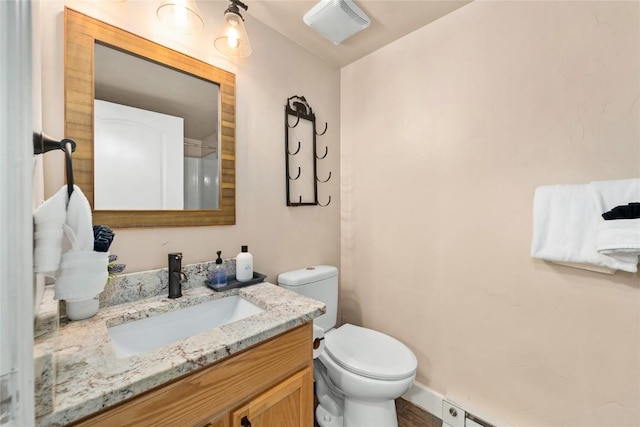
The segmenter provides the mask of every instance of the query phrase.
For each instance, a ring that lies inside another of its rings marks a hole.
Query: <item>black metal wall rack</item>
[[[286,186],[286,204],[293,207],[302,206],[317,206],[327,207],[331,202],[331,196],[328,197],[328,201],[323,204],[318,201],[318,183],[327,183],[331,178],[331,171],[325,179],[319,179],[317,165],[318,161],[326,158],[328,154],[328,147],[324,146],[324,153],[319,157],[317,149],[317,137],[327,133],[328,125],[326,121],[323,132],[318,132],[316,126],[316,117],[304,96],[295,95],[287,99],[285,106],[285,132]],[[295,141],[295,146],[290,142]]]

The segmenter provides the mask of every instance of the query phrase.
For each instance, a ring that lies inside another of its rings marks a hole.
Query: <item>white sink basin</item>
[[[167,313],[114,326],[107,329],[117,357],[122,358],[140,354],[145,352],[177,341],[260,313],[264,310],[239,296],[230,296]]]

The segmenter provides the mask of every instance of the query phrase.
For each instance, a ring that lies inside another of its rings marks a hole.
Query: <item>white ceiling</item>
[[[371,18],[371,26],[353,36],[337,46],[303,23],[303,15],[316,4],[318,0],[244,0],[250,9],[242,14],[250,15],[332,64],[342,67],[416,30],[469,3],[472,0],[355,0],[357,5]],[[249,26],[246,31],[252,36]]]

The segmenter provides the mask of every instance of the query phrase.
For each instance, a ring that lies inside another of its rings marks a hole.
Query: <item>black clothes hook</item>
[[[294,178],[293,178],[290,176],[287,177],[291,180],[296,180],[300,177],[301,173],[301,169],[299,165],[298,167],[298,172],[296,177]]]
[[[320,157],[316,154],[315,155],[316,159],[321,160],[325,158],[328,154],[328,146],[325,146],[325,151],[324,155]]]
[[[301,142],[299,141],[297,141],[298,145],[297,150],[295,152],[291,153],[287,147],[287,153],[292,156],[297,154],[300,151],[301,147]]]
[[[295,124],[292,126],[290,126],[287,118],[287,127],[291,128],[295,128],[299,123],[300,119],[300,114],[298,110],[294,111],[296,112],[297,119]]]
[[[314,129],[315,134],[318,136],[322,136],[327,132],[328,128],[328,124],[329,123],[325,122],[325,127],[323,132],[319,133]]]
[[[320,180],[316,175],[316,179],[318,182],[325,183],[329,181],[331,177],[331,172],[330,170],[328,178],[324,180]]]
[[[325,204],[324,205],[318,202],[318,205],[322,207],[327,207],[331,202],[331,195],[329,195],[329,198],[327,203]]]

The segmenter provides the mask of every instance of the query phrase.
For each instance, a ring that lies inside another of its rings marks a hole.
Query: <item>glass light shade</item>
[[[184,34],[194,34],[200,32],[203,28],[203,21],[199,13],[195,0],[163,0],[157,10],[157,15],[160,21],[175,31]]]
[[[217,50],[232,58],[241,58],[249,56],[252,51],[251,45],[244,24],[242,17],[235,13],[227,11],[224,17],[224,25],[221,31],[215,39],[214,44]]]

